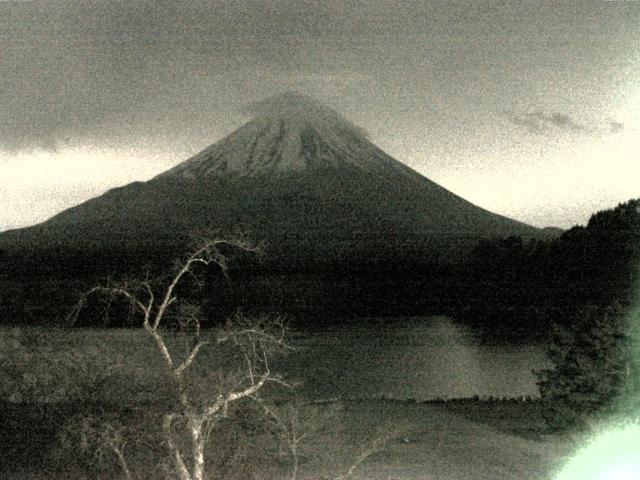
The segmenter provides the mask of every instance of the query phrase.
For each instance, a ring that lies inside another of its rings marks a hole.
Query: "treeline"
[[[471,237],[429,238],[407,236],[402,243],[383,238],[361,242],[356,238],[336,238],[326,232],[326,241],[317,242],[305,236],[264,245],[261,255],[225,252],[229,257],[228,277],[223,279],[218,271],[201,272],[204,282],[185,286],[193,291],[182,296],[196,295],[193,301],[206,307],[206,318],[213,324],[240,309],[248,313],[282,313],[295,322],[311,326],[321,323],[344,321],[363,316],[396,316],[452,313],[466,286],[467,275],[460,271],[465,268],[463,260],[477,240]],[[64,318],[82,291],[106,282],[145,277],[161,279],[169,273],[176,260],[194,247],[184,243],[179,245],[156,243],[150,237],[144,246],[114,245],[108,248],[74,244],[61,246],[0,248],[0,262],[6,267],[0,273],[0,286],[4,293],[0,301],[0,323],[54,324]],[[86,318],[85,325],[122,326],[116,319],[122,316],[112,315],[107,318]],[[458,263],[443,263],[442,258],[455,259]]]
[[[474,250],[469,261],[469,273],[475,280],[467,294],[468,306],[459,312],[459,318],[474,324],[481,324],[486,334],[497,338],[508,335],[524,338],[546,338],[552,324],[565,325],[572,322],[576,311],[585,306],[604,307],[616,304],[627,306],[632,302],[637,288],[640,256],[640,200],[631,200],[613,209],[595,213],[586,226],[574,227],[555,239],[546,241],[524,241],[517,237],[494,240],[482,240]]]
[[[231,255],[228,279],[213,271],[203,272],[204,282],[185,286],[184,295],[198,295],[207,309],[207,317],[216,322],[239,308],[249,313],[276,312],[309,326],[323,322],[344,321],[363,316],[398,316],[448,314],[474,327],[489,341],[544,341],[554,323],[570,323],[576,310],[585,304],[604,306],[616,301],[623,305],[631,302],[633,282],[637,280],[640,243],[639,200],[632,200],[613,209],[594,214],[586,226],[572,228],[553,240],[525,240],[515,237],[482,241],[467,251],[467,257],[452,255],[456,262],[435,262],[422,252],[429,246],[415,244],[406,252],[378,249],[351,255],[346,247],[342,257],[317,253],[305,256],[301,245],[270,245],[262,258],[251,255]],[[188,247],[149,246],[138,250],[115,248],[111,251],[104,250],[49,248],[45,250],[0,252],[2,263],[7,266],[2,273],[1,320],[6,323],[46,323],[64,318],[80,291],[112,279],[161,276]],[[87,319],[97,325],[118,326],[114,321],[122,315]]]

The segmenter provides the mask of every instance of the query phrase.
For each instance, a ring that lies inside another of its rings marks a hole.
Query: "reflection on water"
[[[480,345],[465,327],[456,324],[444,317],[428,317],[385,325],[381,322],[345,327],[335,327],[306,335],[297,341],[298,351],[280,363],[278,367],[289,378],[294,377],[303,381],[305,394],[314,398],[388,396],[396,398],[411,398],[422,400],[438,398],[487,397],[502,397],[539,396],[531,369],[548,367],[548,362],[540,346]]]

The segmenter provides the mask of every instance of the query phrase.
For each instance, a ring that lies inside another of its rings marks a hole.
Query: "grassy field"
[[[158,459],[167,458],[158,428],[159,414],[171,401],[172,393],[150,340],[136,330],[127,330],[1,329],[0,350],[2,385],[0,432],[0,478],[30,479],[85,478],[118,478],[119,472],[107,454],[99,462],[91,452],[83,451],[77,444],[65,442],[63,432],[69,419],[88,414],[114,419],[126,429],[131,439],[127,448],[134,474],[139,478],[159,478]],[[543,434],[539,402],[494,402],[472,401],[422,402],[403,399],[369,399],[316,403],[312,409],[329,420],[305,443],[298,479],[334,478],[344,473],[378,436],[393,433],[384,446],[370,455],[353,473],[353,478],[383,480],[551,479],[576,446],[568,437]],[[290,458],[279,455],[277,444],[267,430],[256,427],[249,420],[253,414],[248,407],[237,411],[212,435],[208,457],[221,460],[213,478],[288,478]],[[222,357],[204,356],[201,368],[206,370],[228,358],[222,353]],[[242,464],[242,469],[234,474],[223,469],[226,463]],[[170,343],[176,351],[182,348],[182,339],[174,338]],[[307,395],[306,403],[315,400]]]
[[[551,479],[575,448],[574,440],[558,435],[541,435],[538,430],[537,402],[481,402],[414,403],[396,401],[366,400],[337,404],[342,407],[333,419],[331,428],[311,439],[305,446],[305,454],[299,474],[300,479],[332,478],[345,472],[381,431],[393,431],[399,434],[390,439],[382,449],[374,453],[354,471],[354,478],[377,480],[462,480]],[[3,433],[1,478],[30,479],[75,478],[116,478],[119,472],[108,465],[96,466],[94,457],[62,449],[58,439],[58,427],[65,417],[78,412],[72,405],[50,405],[44,408],[21,404],[3,404]],[[265,459],[265,451],[254,454],[259,463],[246,478],[286,478],[288,465],[274,457]],[[145,454],[130,451],[135,471],[143,478],[155,478],[144,473],[156,471],[147,447]],[[129,416],[128,420],[134,424],[140,420]],[[323,405],[321,409],[330,409],[336,405]],[[162,458],[163,450],[157,449],[158,458]],[[121,418],[127,418],[126,413],[121,412]],[[210,450],[209,455],[215,455],[216,450]]]

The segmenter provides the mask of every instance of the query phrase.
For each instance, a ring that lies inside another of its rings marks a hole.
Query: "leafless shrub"
[[[116,419],[92,415],[83,415],[73,418],[66,424],[61,433],[61,438],[63,446],[69,449],[78,449],[82,452],[90,454],[99,464],[103,465],[116,462],[126,480],[133,480],[134,476],[131,471],[126,456],[127,448],[132,439],[138,439],[131,432]]]

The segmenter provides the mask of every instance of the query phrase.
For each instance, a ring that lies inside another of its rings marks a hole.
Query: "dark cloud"
[[[465,47],[486,38],[492,46],[494,35],[503,40],[531,39],[566,31],[566,22],[584,25],[595,35],[601,32],[603,15],[615,18],[604,34],[622,36],[637,26],[636,17],[623,6],[556,6],[554,1],[534,5],[498,2],[380,0],[375,2],[328,0],[321,2],[294,0],[232,0],[214,3],[209,0],[101,1],[38,0],[0,3],[0,150],[54,149],[69,143],[127,144],[139,137],[205,138],[214,124],[227,128],[234,111],[247,102],[304,84],[305,91],[321,92],[344,87],[344,81],[361,82],[363,75],[378,79],[378,84],[352,89],[383,101],[388,92],[407,92],[407,77],[419,78],[411,95],[425,88],[425,78],[430,72],[447,85],[429,87],[440,94],[444,88],[456,89],[451,72],[459,68],[461,77],[468,77],[462,66],[478,52]],[[412,34],[408,49],[397,39]],[[357,110],[361,96],[347,105]],[[560,125],[567,120],[560,117],[548,121]]]
[[[526,113],[506,112],[506,116],[511,122],[520,127],[525,129],[531,133],[542,135],[549,135],[559,132],[572,132],[577,133],[586,131],[585,127],[572,120],[570,116],[566,114],[557,112],[553,113],[534,112],[530,113]]]
[[[619,122],[609,120],[606,125],[589,125],[578,122],[567,114],[559,112],[546,113],[542,112],[516,113],[518,112],[509,111],[504,114],[513,124],[524,129],[533,134],[551,136],[561,134],[591,134],[616,133],[624,128],[623,124]]]
[[[608,120],[609,128],[610,133],[614,134],[624,130],[624,124],[621,122],[614,121],[612,120]]]
[[[351,17],[352,23],[340,18],[339,2],[233,1],[213,3],[205,0],[129,2],[107,0],[99,2],[0,2],[0,150],[15,151],[38,149],[54,150],[69,143],[120,144],[135,141],[133,137],[198,137],[206,134],[213,124],[224,127],[240,104],[306,82],[309,89],[357,76],[348,66],[325,67],[331,61],[322,57],[325,51],[335,49],[334,42],[315,42],[322,37],[341,30],[366,28],[366,9]]]
[[[586,131],[586,127],[577,123],[571,119],[568,115],[561,113],[556,112],[552,114],[547,120],[556,127],[562,129],[578,132]]]

